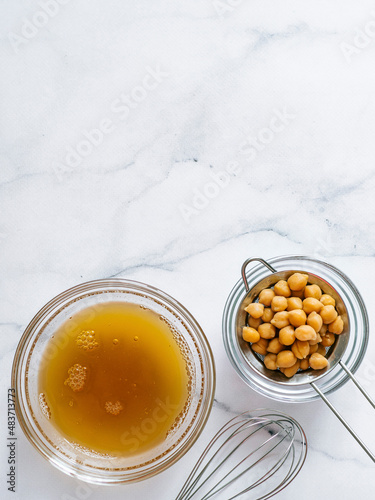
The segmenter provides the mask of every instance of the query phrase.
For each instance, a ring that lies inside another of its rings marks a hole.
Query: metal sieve
[[[303,267],[299,268],[289,268],[284,261],[280,272],[268,262],[260,258],[249,258],[242,265],[242,280],[246,293],[236,304],[236,311],[234,321],[234,328],[235,342],[238,346],[240,353],[240,363],[245,363],[247,377],[256,377],[258,381],[262,379],[272,382],[276,400],[278,389],[284,387],[290,389],[298,401],[299,395],[304,395],[308,386],[312,387],[328,406],[375,463],[375,456],[326,397],[324,388],[319,387],[318,381],[322,381],[333,372],[344,372],[348,381],[349,377],[356,386],[375,409],[375,403],[359,383],[352,373],[360,364],[354,362],[352,371],[343,360],[349,341],[353,342],[356,332],[351,323],[346,303],[340,292],[345,292],[343,287],[334,286],[323,277]],[[253,351],[247,342],[242,339],[242,327],[246,325],[247,314],[244,308],[250,303],[256,301],[261,290],[273,286],[278,280],[287,280],[289,276],[296,272],[309,273],[309,283],[319,285],[323,292],[332,295],[336,301],[336,307],[344,322],[344,331],[336,337],[335,343],[327,350],[326,356],[329,362],[329,366],[322,370],[308,370],[299,372],[289,379],[279,371],[268,370],[263,363],[263,357]],[[252,280],[250,286],[248,280],[250,275],[246,273],[247,266],[253,262],[258,262],[271,273],[261,273],[261,279],[256,281]],[[233,356],[233,346],[228,345],[228,339],[225,334],[226,324],[223,320],[224,334],[224,341],[229,357],[233,364],[237,364],[239,360],[238,356]],[[364,344],[359,361],[363,358],[364,349],[367,345],[368,325],[365,320],[364,325],[364,334],[360,340]],[[341,273],[333,267],[312,259],[300,257],[293,260],[294,265],[298,259],[312,262],[318,264],[330,267],[330,271]],[[367,321],[367,315],[363,303],[361,308]],[[355,288],[357,300],[362,300],[357,290]],[[353,323],[357,324],[355,318],[352,314]],[[227,301],[226,310],[230,306]],[[254,388],[257,389],[257,383]]]

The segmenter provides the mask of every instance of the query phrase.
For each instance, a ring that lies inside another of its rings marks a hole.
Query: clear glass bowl
[[[249,361],[249,356],[253,356],[251,349],[242,339],[242,332],[237,320],[240,306],[247,294],[242,278],[236,284],[229,295],[224,309],[222,326],[224,343],[227,354],[236,371],[248,385],[258,392],[270,398],[286,402],[305,402],[321,398],[309,383],[298,385],[278,383],[263,375]],[[350,279],[334,266],[312,258],[301,256],[280,256],[267,261],[277,271],[301,271],[314,274],[324,279],[337,290],[346,306],[350,328],[348,344],[341,359],[352,373],[356,371],[363,359],[367,348],[369,331],[367,311],[360,293]],[[315,382],[323,393],[327,394],[341,387],[349,378],[345,371],[338,365]],[[262,280],[271,274],[270,270],[260,263],[254,265],[246,271],[246,275],[250,291]]]
[[[92,483],[103,484],[127,483],[148,478],[164,470],[183,456],[196,440],[204,428],[212,406],[215,387],[215,369],[212,353],[208,342],[200,326],[189,312],[180,303],[156,288],[139,282],[117,279],[89,281],[72,288],[55,297],[38,312],[26,329],[20,341],[14,357],[12,373],[12,386],[16,391],[16,411],[20,425],[30,442],[49,462],[67,474]],[[45,348],[51,336],[72,314],[100,303],[114,301],[131,302],[152,310],[162,316],[183,345],[184,354],[187,359],[192,377],[189,403],[183,417],[173,431],[169,433],[164,442],[144,453],[129,457],[114,457],[102,455],[74,445],[64,438],[42,412],[38,400],[38,376],[40,364],[45,358],[50,359],[57,353]]]

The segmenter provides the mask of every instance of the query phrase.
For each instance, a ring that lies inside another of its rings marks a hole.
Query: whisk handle
[[[347,422],[326,397],[322,391],[313,383],[310,384],[331,410],[341,422],[358,443],[363,449],[371,459],[375,463],[375,455],[371,451],[361,439],[355,432]],[[366,397],[369,396],[364,393],[363,389],[355,379],[355,382],[357,386]],[[355,377],[349,372],[352,379]],[[372,405],[374,403],[369,399]]]

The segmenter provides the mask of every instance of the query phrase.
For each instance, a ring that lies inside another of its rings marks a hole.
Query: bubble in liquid
[[[87,376],[87,368],[79,364],[76,364],[70,368],[69,367],[68,373],[69,377],[65,380],[64,384],[69,386],[74,392],[79,392],[83,390]]]
[[[86,331],[82,331],[78,336],[76,340],[76,343],[78,347],[86,351],[90,351],[94,349],[99,345],[97,341],[95,339],[95,332],[92,330],[88,330]]]
[[[51,417],[51,412],[46,400],[44,393],[40,393],[39,396],[39,404],[42,412],[44,416],[48,419],[52,418]]]
[[[119,343],[118,339],[113,339],[113,344],[116,345]]]
[[[107,401],[105,404],[105,408],[106,412],[112,415],[118,415],[123,409],[123,407],[119,400],[114,403]]]
[[[138,341],[139,339],[138,335],[137,337],[136,335],[134,338],[134,341]]]

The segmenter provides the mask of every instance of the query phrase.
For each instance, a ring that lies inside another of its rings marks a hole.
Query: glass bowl
[[[156,288],[139,282],[117,279],[107,279],[88,282],[74,287],[60,294],[44,306],[31,321],[27,327],[20,341],[15,354],[12,372],[12,385],[16,392],[16,410],[19,423],[25,434],[34,447],[53,465],[67,474],[92,483],[105,484],[128,483],[148,478],[166,469],[186,453],[200,435],[208,418],[212,406],[215,387],[215,370],[213,356],[208,342],[200,326],[189,312],[174,299]],[[162,443],[145,452],[126,457],[119,457],[100,454],[70,443],[43,414],[38,398],[38,373],[42,362],[53,358],[56,354],[53,349],[44,349],[54,332],[74,313],[99,304],[112,301],[134,303],[157,313],[166,321],[182,347],[191,375],[191,385],[188,404],[177,424]]]
[[[244,324],[242,306],[245,299],[256,287],[259,282],[271,275],[270,270],[259,262],[245,272],[250,291],[247,292],[242,278],[236,283],[227,300],[223,315],[223,338],[226,351],[229,358],[236,371],[247,384],[259,393],[276,400],[287,402],[304,402],[311,401],[321,398],[309,382],[299,383],[292,379],[275,381],[270,377],[266,375],[267,371],[255,355],[247,342],[242,340],[242,328]],[[341,360],[353,374],[363,360],[367,348],[369,328],[367,312],[362,298],[358,290],[348,277],[332,265],[309,257],[299,256],[281,256],[266,261],[277,271],[296,271],[310,273],[320,277],[335,289],[342,299],[345,305],[347,314],[347,321],[350,326],[345,350],[342,355]],[[342,386],[350,378],[338,363],[333,369],[322,375],[314,382],[324,394],[328,394]]]

